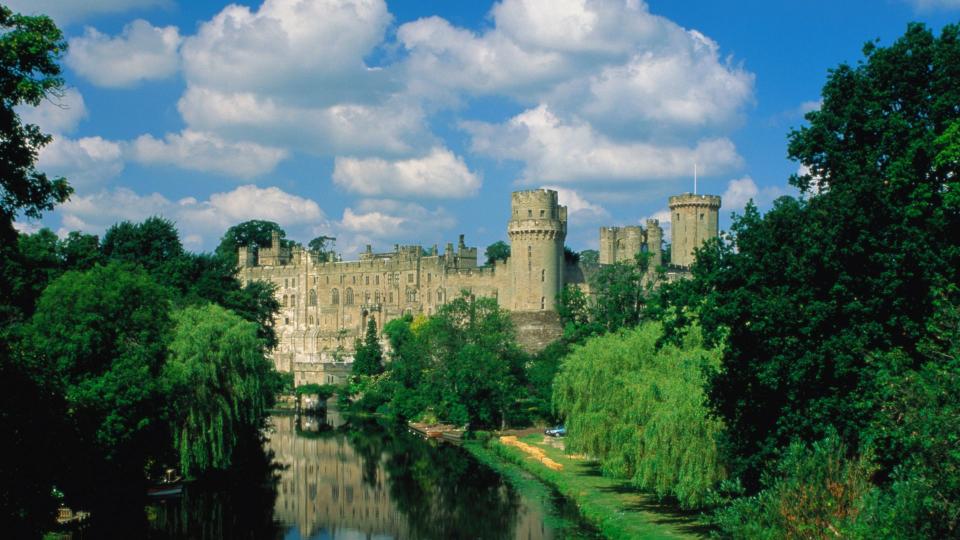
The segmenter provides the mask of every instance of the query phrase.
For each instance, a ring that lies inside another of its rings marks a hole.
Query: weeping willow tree
[[[649,322],[633,329],[588,340],[565,358],[554,384],[554,403],[560,415],[566,419],[568,451],[585,453],[599,460],[605,474],[627,478],[640,488],[652,491],[661,497],[674,497],[686,508],[703,507],[715,484],[726,477],[724,469],[718,460],[717,437],[723,427],[721,422],[709,414],[704,391],[707,376],[719,366],[720,350],[703,348],[699,327],[690,328],[679,347],[670,344],[658,349],[657,344],[663,330],[659,323]]]
[[[264,343],[257,335],[257,326],[216,305],[188,307],[175,314],[175,335],[169,347],[170,355],[162,373],[169,392],[171,431],[183,474],[190,476],[212,469],[224,469],[230,465],[239,437],[259,427],[273,398],[273,368],[264,356]]]

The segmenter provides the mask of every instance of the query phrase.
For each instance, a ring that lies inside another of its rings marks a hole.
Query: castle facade
[[[274,283],[281,308],[274,322],[280,343],[272,354],[277,370],[295,373],[295,384],[343,382],[350,371],[350,358],[334,354],[337,349],[351,351],[355,338],[362,336],[372,316],[379,331],[385,323],[407,314],[433,315],[438,308],[465,290],[475,295],[495,298],[502,308],[511,311],[521,344],[536,351],[558,337],[561,331],[556,313],[556,299],[563,286],[573,284],[588,290],[583,267],[565,260],[564,246],[567,230],[567,208],[559,204],[557,191],[541,189],[515,192],[511,195],[511,214],[506,228],[511,247],[511,257],[488,266],[478,265],[478,248],[466,246],[462,234],[456,247],[449,242],[441,254],[436,246],[427,254],[420,245],[395,246],[391,252],[374,253],[369,245],[356,261],[320,261],[310,252],[298,247],[282,249],[278,233],[274,233],[271,246],[261,248],[255,253],[247,246],[239,246],[239,278],[244,282],[255,280]],[[692,250],[716,232],[720,197],[685,195],[670,198],[671,216],[675,213],[684,220],[684,228],[673,227],[673,253],[685,261],[692,261]],[[656,220],[647,220],[646,227],[603,227],[600,232],[600,264],[631,260],[639,250],[651,252],[652,268],[660,265],[663,232]]]

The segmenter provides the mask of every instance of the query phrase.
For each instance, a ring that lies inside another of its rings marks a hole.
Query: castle
[[[567,229],[567,208],[559,204],[557,191],[541,189],[513,193],[507,230],[511,248],[511,256],[490,266],[478,265],[478,248],[466,246],[462,234],[456,247],[449,242],[441,254],[436,247],[427,255],[420,245],[395,246],[391,252],[374,253],[369,245],[356,261],[320,261],[310,252],[298,247],[282,249],[279,235],[275,231],[271,245],[254,252],[246,246],[239,246],[239,278],[244,282],[255,280],[274,283],[281,307],[274,324],[280,341],[272,356],[278,371],[295,373],[295,384],[318,383],[341,383],[349,373],[351,364],[334,351],[352,348],[354,340],[366,330],[368,318],[373,317],[379,332],[385,323],[407,314],[433,315],[439,307],[465,290],[475,295],[495,298],[501,307],[511,312],[522,346],[535,351],[560,336],[560,329],[555,307],[558,294],[569,283],[589,291],[586,276],[590,270],[564,257],[564,245]],[[719,196],[684,194],[669,198],[672,227],[672,263],[681,267],[692,264],[694,249],[718,234]],[[657,220],[647,220],[645,229],[638,226],[600,228],[600,264],[632,260],[638,251],[649,251],[653,269],[662,262],[662,230]]]

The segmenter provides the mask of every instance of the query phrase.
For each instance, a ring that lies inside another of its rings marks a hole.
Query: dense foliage
[[[382,372],[384,368],[383,363],[383,352],[377,336],[377,329],[376,320],[371,316],[368,320],[366,331],[363,341],[357,340],[355,346],[354,360],[352,370],[355,375],[365,375],[369,376],[376,375]]]
[[[187,307],[174,315],[175,328],[169,344],[169,357],[163,367],[162,380],[166,397],[173,444],[179,456],[180,470],[186,475],[213,469],[224,469],[232,464],[234,450],[241,436],[251,437],[260,426],[268,406],[272,405],[276,384],[272,366],[264,357],[264,342],[257,335],[257,326],[217,305],[208,305],[203,307]]]
[[[511,251],[510,245],[501,240],[493,243],[487,247],[485,251],[486,263],[488,265],[493,265],[498,260],[502,262],[507,260],[510,257]]]
[[[513,324],[507,312],[501,309],[494,298],[479,298],[465,293],[440,307],[434,316],[407,317],[393,320],[385,325],[384,331],[391,344],[390,359],[382,376],[374,373],[362,377],[359,388],[364,398],[356,404],[362,408],[375,409],[399,418],[447,422],[477,428],[525,424],[547,408],[531,402],[530,373],[535,364],[519,348],[515,340]],[[358,352],[358,358],[366,356],[372,349],[371,330]]]
[[[636,485],[664,497],[674,497],[685,507],[700,507],[707,502],[716,484],[726,476],[718,456],[717,439],[723,424],[710,415],[704,390],[706,376],[719,368],[720,350],[704,349],[698,328],[691,328],[678,347],[671,344],[658,349],[663,330],[658,323],[648,322],[635,328],[588,340],[583,346],[575,348],[564,360],[554,385],[554,402],[560,414],[567,419],[567,451],[585,453],[598,459],[607,474],[628,478]]]
[[[960,116],[960,26],[946,26],[938,38],[921,25],[909,25],[906,34],[889,47],[867,44],[863,63],[833,69],[824,88],[822,108],[807,115],[808,125],[790,134],[789,155],[810,170],[790,180],[806,194],[802,199],[783,197],[763,216],[752,206],[734,220],[730,236],[699,251],[691,280],[667,287],[656,309],[671,332],[698,318],[708,338],[729,337],[721,368],[710,384],[710,403],[728,426],[722,439],[725,459],[754,500],[735,504],[723,523],[752,523],[773,535],[828,536],[824,529],[847,527],[850,535],[915,535],[920,538],[956,537],[960,532],[960,471],[955,450],[958,382],[955,342],[960,268],[959,128]],[[827,485],[843,485],[842,468],[812,470],[814,461],[824,468],[840,447],[850,462],[876,472],[869,479],[872,490],[841,516],[839,501],[829,499],[785,521],[777,500],[818,493]],[[796,442],[830,439],[831,451],[815,446],[810,457],[801,459]]]

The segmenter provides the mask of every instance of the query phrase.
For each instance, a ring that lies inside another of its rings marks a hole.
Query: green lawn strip
[[[562,450],[543,444],[543,435],[534,434],[519,438],[524,442],[541,448],[549,458],[564,466],[562,470],[555,471],[530,458],[519,449],[491,440],[488,448],[505,460],[518,464],[542,480],[556,487],[563,495],[575,501],[583,516],[597,527],[604,536],[611,539],[683,539],[708,538],[709,528],[700,520],[697,514],[685,513],[671,506],[659,503],[654,496],[638,491],[625,481],[601,476],[597,462],[572,459],[563,454]]]
[[[552,502],[553,490],[541,480],[511,461],[504,460],[493,450],[476,441],[468,441],[462,445],[475,459],[494,470],[508,481],[512,486],[529,500],[538,505],[542,511],[547,525],[555,529],[566,530],[570,525],[567,520],[553,512]]]

